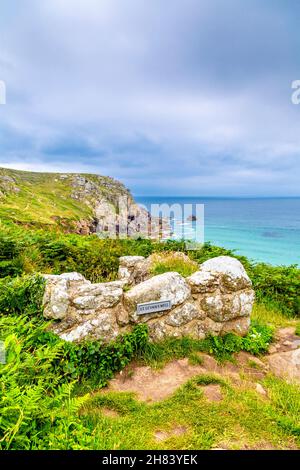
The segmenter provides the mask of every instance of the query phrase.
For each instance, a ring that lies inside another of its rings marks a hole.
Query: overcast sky
[[[300,78],[300,2],[296,0],[2,0],[0,8],[0,79],[6,82],[8,104],[0,106],[0,166],[40,171],[92,172],[112,176],[123,181],[136,195],[182,195],[239,196],[300,195],[300,106],[291,104],[292,81]]]

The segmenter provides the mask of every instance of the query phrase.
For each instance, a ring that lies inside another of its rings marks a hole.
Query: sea
[[[192,240],[210,242],[215,245],[234,250],[237,254],[244,255],[257,262],[264,262],[276,265],[300,265],[300,198],[237,198],[181,197],[135,196],[136,201],[151,211],[151,207],[158,204],[179,205],[184,215],[184,207],[193,207],[193,214],[196,215],[196,208],[203,207],[203,220],[190,220],[194,217],[173,217],[172,222],[173,233],[172,238],[177,239],[185,238]],[[202,222],[204,233],[198,227]],[[184,231],[181,230],[184,224]]]

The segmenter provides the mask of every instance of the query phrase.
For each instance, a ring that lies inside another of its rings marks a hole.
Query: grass
[[[74,222],[81,220],[92,221],[94,216],[90,204],[95,196],[92,192],[79,201],[71,196],[74,191],[73,174],[68,174],[62,179],[60,174],[52,173],[37,173],[4,169],[0,169],[0,190],[6,195],[0,199],[0,219],[12,221],[27,226],[27,225],[41,228],[46,226],[63,228],[74,231]],[[126,188],[120,183],[110,178],[93,175],[85,175],[83,176],[96,185],[98,193],[97,197],[105,196],[110,200],[115,199],[115,195],[120,195],[126,193]],[[1,181],[1,176],[13,178],[15,182],[12,186],[17,187],[18,191],[11,190],[9,186]]]
[[[159,403],[149,404],[137,401],[133,394],[112,392],[92,396],[83,406],[80,414],[85,426],[93,431],[92,449],[115,449],[119,450],[130,449],[200,449],[224,448],[233,449],[251,448],[258,449],[267,448],[286,449],[299,447],[299,416],[300,392],[298,388],[272,377],[267,378],[263,383],[268,392],[270,399],[266,400],[258,395],[250,386],[241,388],[211,375],[201,375],[189,381],[170,398]],[[215,383],[221,384],[223,398],[221,402],[207,402],[199,385],[204,385]],[[119,415],[107,417],[100,411],[107,408],[116,411]],[[155,433],[165,431],[166,439],[159,442],[155,437]],[[186,431],[177,436],[176,430],[179,426]]]
[[[300,332],[300,321],[299,317],[287,317],[280,309],[270,305],[261,303],[255,303],[251,316],[252,320],[261,322],[260,323],[268,325],[275,328],[280,328],[284,327],[293,326]]]
[[[19,334],[24,336],[29,346],[22,357],[22,361],[14,367],[6,367],[6,385],[11,403],[16,403],[26,410],[26,420],[22,422],[21,434],[16,437],[19,448],[36,449],[78,449],[103,450],[148,449],[201,450],[217,448],[236,449],[262,449],[266,448],[285,449],[300,448],[300,388],[269,375],[260,383],[267,390],[268,399],[255,392],[255,379],[241,377],[241,382],[231,382],[230,378],[217,374],[205,373],[194,377],[181,387],[168,399],[153,404],[138,401],[132,393],[100,391],[100,382],[92,383],[86,378],[72,390],[71,383],[62,388],[57,382],[58,378],[49,367],[50,363],[46,359],[60,353],[54,350],[52,345],[46,346],[40,343],[29,323],[19,322]],[[262,340],[268,342],[269,330],[256,324],[244,342],[236,341],[231,337],[198,341],[187,338],[179,340],[168,340],[159,344],[149,344],[138,360],[155,367],[160,366],[175,358],[186,357],[196,365],[203,365],[201,352],[212,353],[219,358],[228,358],[231,353],[252,343],[254,352],[263,346]],[[2,320],[7,331],[1,331],[4,338],[8,331],[17,351],[21,344],[14,330],[18,323],[13,315]],[[211,402],[204,396],[203,387],[218,383],[222,392],[222,401]],[[43,434],[32,424],[31,433],[34,438],[25,437],[27,426],[40,420],[43,422]],[[9,406],[3,401],[6,419],[18,422],[18,413],[10,415]],[[10,432],[7,447],[14,436]],[[45,394],[40,384],[48,388]],[[157,433],[166,438],[158,440]],[[41,344],[34,350],[32,344]],[[0,431],[3,424],[0,419]]]
[[[251,317],[253,321],[258,321],[259,323],[267,325],[275,329],[289,327],[294,327],[296,335],[300,336],[300,321],[299,316],[295,317],[287,316],[278,309],[280,308],[276,308],[272,305],[257,303],[254,306]]]
[[[202,374],[194,378],[192,382],[193,383],[199,386],[204,386],[213,384],[217,384],[226,386],[227,385],[226,381],[219,376],[218,375],[209,373],[210,374]]]
[[[25,225],[30,224],[41,227],[46,225],[55,226],[56,220],[60,218],[65,220],[74,221],[82,219],[86,219],[90,220],[92,217],[92,212],[85,203],[79,205],[77,201],[71,198],[72,187],[64,181],[56,178],[57,175],[51,175],[46,179],[42,177],[34,181],[30,181],[30,173],[28,179],[17,177],[17,184],[20,189],[20,193],[9,192],[1,202],[0,211],[0,218],[4,220],[8,219]]]
[[[177,338],[167,338],[161,342],[153,343],[148,343],[144,349],[142,354],[139,358],[140,362],[157,369],[161,368],[167,363],[175,359],[180,359],[188,357],[191,364],[197,365],[201,365],[203,360],[199,353],[205,353],[213,355],[219,362],[223,362],[227,360],[232,360],[233,353],[244,350],[256,355],[260,355],[267,351],[273,336],[273,328],[253,321],[248,336],[242,338],[232,334],[228,334],[223,337],[208,337],[203,340],[197,340],[189,337]]]
[[[189,354],[188,358],[191,365],[203,365],[204,361],[204,359],[202,355],[198,353],[193,352]]]
[[[186,338],[178,339],[169,338],[160,343],[150,343],[147,345],[143,354],[139,359],[141,363],[151,366],[152,368],[159,369],[172,360],[176,359],[180,359],[186,357],[195,357],[196,353],[201,351],[201,343],[198,341],[190,338]]]
[[[257,370],[261,369],[261,367],[258,363],[253,360],[249,359],[248,362],[248,366],[252,368]]]
[[[153,260],[152,264],[151,271],[153,275],[157,275],[162,274],[168,272],[177,272],[183,276],[183,277],[187,277],[191,275],[199,269],[199,265],[194,261],[190,259],[182,253],[174,252],[168,253],[162,253],[156,254],[152,256]]]
[[[225,410],[215,408],[204,400],[198,385],[219,384],[227,397],[229,383],[220,376],[207,374],[197,377],[178,390],[172,398],[152,406],[137,402],[133,396],[121,394],[99,393],[99,389],[104,387],[108,381],[100,374],[94,374],[91,381],[92,371],[105,371],[111,367],[111,372],[122,369],[139,353],[139,360],[150,365],[161,364],[177,357],[189,357],[194,361],[199,352],[213,353],[218,359],[227,359],[234,352],[248,347],[251,342],[254,351],[264,349],[264,343],[269,337],[269,330],[255,325],[247,338],[243,339],[229,335],[223,338],[211,338],[201,341],[186,338],[169,340],[158,344],[147,343],[144,330],[106,348],[99,349],[97,344],[70,345],[44,331],[47,324],[41,319],[10,315],[2,315],[0,339],[5,339],[7,350],[7,364],[0,367],[2,386],[0,390],[0,407],[3,418],[0,422],[0,449],[110,449],[159,448],[152,434],[159,428],[168,430],[170,437],[161,445],[180,449],[184,447],[205,449],[217,444],[218,437],[212,430],[217,423],[213,422],[212,427],[208,426],[207,417],[211,412],[211,420],[216,412],[222,414]],[[173,443],[172,428],[182,426],[191,430],[191,436],[179,435]],[[103,407],[118,413],[112,417],[100,412]],[[192,413],[198,413],[201,426],[194,418]],[[205,412],[207,425],[202,424]],[[284,430],[284,435],[290,435],[290,430]],[[78,378],[77,387],[73,385]],[[109,373],[108,379],[114,375]]]
[[[93,282],[102,282],[112,280],[117,277],[120,256],[140,255],[146,257],[152,255],[154,261],[153,274],[160,274],[170,270],[176,271],[187,277],[198,269],[199,265],[208,259],[222,255],[235,256],[242,262],[252,281],[258,303],[266,305],[266,310],[282,312],[287,318],[300,317],[300,270],[293,266],[273,266],[262,263],[256,263],[244,257],[237,256],[234,252],[206,243],[198,250],[186,252],[184,241],[169,240],[162,243],[144,239],[130,239],[102,240],[96,235],[88,236],[66,233],[65,221],[57,221],[58,225],[47,225],[47,230],[37,229],[26,223],[26,230],[22,224],[22,219],[15,223],[2,216],[1,212],[5,203],[5,198],[0,201],[0,277],[15,276],[25,273],[43,272],[57,274],[64,272],[77,271]],[[38,217],[48,213],[40,208],[34,225],[39,226]],[[23,207],[24,217],[31,217]],[[277,317],[280,323],[282,317],[281,313]],[[33,193],[30,199],[34,199]]]
[[[30,346],[13,367],[0,368],[0,375],[7,383],[0,388],[0,403],[2,414],[0,421],[0,448],[9,448],[16,436],[16,447],[21,449],[208,449],[219,447],[232,449],[253,448],[270,448],[283,449],[300,447],[300,388],[270,375],[261,382],[267,393],[267,398],[259,395],[251,378],[244,376],[238,385],[218,375],[203,374],[193,378],[175,392],[169,399],[153,404],[139,402],[132,394],[112,392],[101,393],[100,389],[104,382],[91,381],[90,365],[99,370],[98,351],[83,350],[87,357],[82,381],[72,384],[73,379],[62,387],[58,373],[52,370],[50,358],[61,357],[59,347],[41,342],[37,348]],[[189,254],[193,261],[181,254],[174,255],[174,251],[184,251],[184,243],[174,242],[159,244],[144,240],[100,240],[94,236],[65,235],[59,231],[31,230],[30,226],[55,227],[55,217],[72,221],[90,217],[90,209],[71,200],[69,185],[55,180],[55,175],[49,176],[16,172],[17,184],[22,190],[18,194],[12,193],[0,201],[0,272],[1,280],[0,313],[6,317],[0,333],[4,339],[6,327],[14,351],[19,351],[23,343],[29,344],[32,336],[36,342],[37,327],[25,320],[18,336],[15,330],[18,318],[13,313],[21,314],[27,311],[34,318],[40,303],[39,297],[27,294],[36,280],[35,276],[17,278],[24,273],[79,271],[93,282],[115,279],[119,256],[136,254],[147,256],[157,251],[166,253],[154,256],[153,275],[175,270],[185,277],[198,270],[198,264],[212,257],[224,254],[235,255],[227,250],[206,244],[202,249]],[[272,340],[271,329],[294,325],[300,336],[300,320],[291,316],[299,314],[299,287],[300,271],[295,267],[274,267],[262,264],[255,265],[243,257],[243,262],[254,284],[258,301],[252,315],[253,327],[249,335],[243,339],[231,335],[199,341],[188,338],[172,339],[156,344],[148,344],[138,358],[139,363],[160,369],[169,361],[187,357],[192,365],[203,366],[203,353],[214,355],[219,361],[230,360],[234,352],[245,350],[254,354],[263,354]],[[202,387],[211,384],[221,385],[223,399],[219,402],[210,402],[204,398]],[[67,354],[67,367],[78,367],[78,357],[74,354],[72,362]],[[165,440],[159,441],[154,437],[156,432],[164,432]],[[104,409],[116,411],[114,416],[105,415]],[[250,360],[249,367],[258,368],[257,363]],[[186,430],[179,435],[174,431],[179,427]],[[6,434],[7,422],[11,423],[10,432]]]

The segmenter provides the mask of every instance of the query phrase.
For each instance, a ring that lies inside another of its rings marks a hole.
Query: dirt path
[[[276,342],[270,346],[270,354],[266,357],[266,361],[271,371],[277,376],[284,378],[288,381],[300,384],[300,337],[295,335],[295,327],[280,328],[276,333]]]
[[[161,401],[169,397],[181,386],[193,377],[202,374],[214,373],[237,383],[241,382],[241,373],[252,382],[258,393],[264,394],[265,392],[262,386],[258,383],[269,371],[290,381],[300,382],[300,338],[296,336],[294,328],[284,328],[277,331],[275,341],[270,348],[270,353],[261,359],[244,352],[239,353],[235,355],[235,363],[227,363],[220,366],[214,358],[206,354],[200,354],[203,360],[201,365],[190,365],[188,358],[172,361],[158,371],[146,366],[130,366],[120,373],[110,382],[108,390],[131,392],[135,393],[139,400],[149,402]],[[218,396],[216,390],[211,389],[212,395]]]

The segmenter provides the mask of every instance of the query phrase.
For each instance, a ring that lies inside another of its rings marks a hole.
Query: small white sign
[[[159,301],[149,302],[137,305],[137,314],[139,315],[148,314],[165,311],[171,309],[172,305],[170,300],[165,300],[167,301]]]

